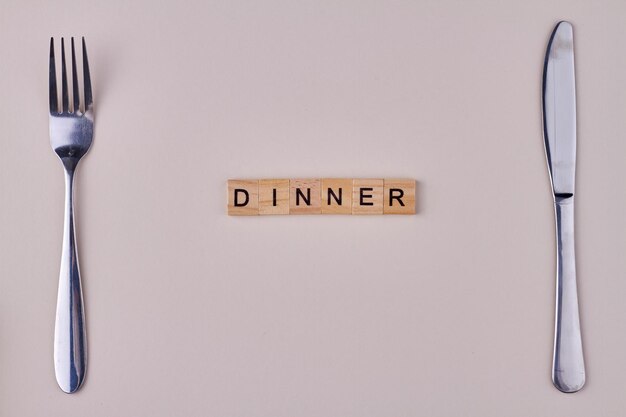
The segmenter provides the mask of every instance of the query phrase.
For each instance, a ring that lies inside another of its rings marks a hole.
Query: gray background
[[[618,416],[626,404],[626,256],[624,167],[626,119],[626,3],[618,1],[223,1],[1,1],[0,12],[0,416],[313,416]],[[78,225],[90,349],[88,379],[80,393],[68,397],[57,388],[53,372],[52,345],[62,226],[63,171],[48,142],[48,44],[50,36],[86,36],[95,88],[97,136],[79,171],[77,195]],[[589,383],[578,395],[556,392],[550,382],[555,258],[552,204],[541,134],[540,85],[545,46],[554,24],[564,18],[574,23],[578,90],[577,248],[581,313]],[[225,188],[228,177],[407,177],[419,180],[417,216],[227,218]]]

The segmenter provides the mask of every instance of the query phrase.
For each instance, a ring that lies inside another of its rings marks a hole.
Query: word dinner
[[[411,179],[261,179],[259,180],[228,180],[228,215],[241,216],[266,215],[329,214],[351,214],[355,215],[368,214],[397,214],[406,215],[415,214],[415,195],[416,181]]]

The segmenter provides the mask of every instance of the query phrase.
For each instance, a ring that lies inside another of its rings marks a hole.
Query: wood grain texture
[[[416,182],[412,179],[370,179],[326,178],[324,179],[290,179],[228,180],[228,214],[240,216],[263,215],[317,214],[397,214],[408,215],[416,213]]]
[[[384,179],[353,179],[353,195],[352,214],[358,215],[363,214],[383,214],[383,199]]]
[[[289,197],[290,209],[289,214],[321,214],[321,207],[320,188],[321,184],[320,179],[290,179],[290,193]]]
[[[237,216],[249,216],[258,215],[258,180],[228,180],[228,192],[227,196],[228,206],[228,215]]]
[[[290,179],[263,179],[259,181],[259,215],[288,215],[290,211],[289,201],[290,187],[289,189]]]
[[[416,188],[416,182],[412,179],[384,179],[384,191],[383,195],[384,203],[383,210],[384,214],[395,214],[408,215],[415,214],[416,210],[415,192]]]
[[[353,183],[353,179],[326,178],[321,180],[321,210],[322,214],[352,214],[352,203]]]

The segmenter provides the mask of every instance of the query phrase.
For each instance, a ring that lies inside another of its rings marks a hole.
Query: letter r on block
[[[416,184],[415,180],[409,179],[384,179],[384,214],[402,214],[406,215],[415,214],[416,210]]]

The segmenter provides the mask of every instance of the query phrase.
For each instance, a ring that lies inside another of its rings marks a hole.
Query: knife
[[[569,22],[563,21],[557,24],[548,42],[544,65],[542,94],[544,143],[554,200],[556,223],[556,237],[557,255],[555,333],[552,372],[552,379],[556,388],[563,392],[570,393],[580,390],[585,382],[585,371],[579,317],[575,260],[574,225],[575,168],[576,158],[576,107],[573,42],[573,28]]]

